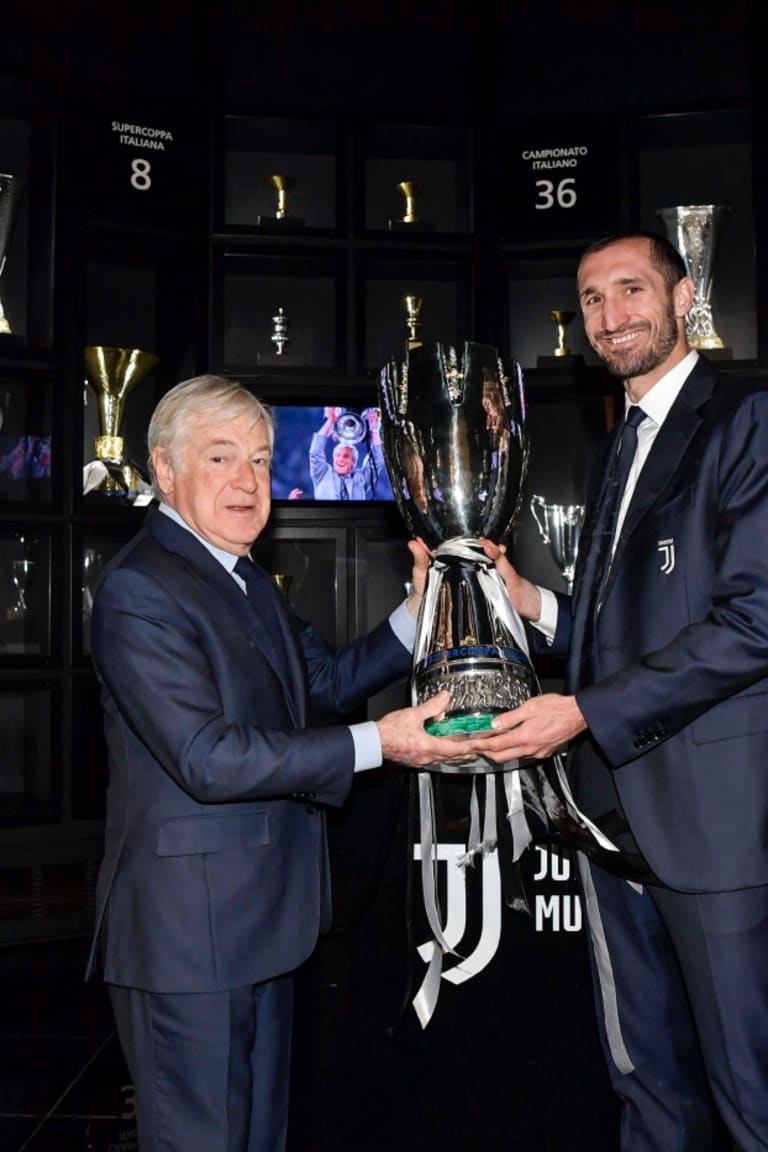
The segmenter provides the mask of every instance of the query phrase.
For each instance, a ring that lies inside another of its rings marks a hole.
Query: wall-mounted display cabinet
[[[660,228],[662,208],[712,204],[724,210],[711,258],[711,308],[724,347],[712,353],[733,377],[768,370],[768,330],[758,311],[767,260],[758,212],[766,188],[765,140],[745,107],[642,110],[585,118],[577,131],[551,121],[512,120],[474,124],[366,123],[357,116],[277,115],[269,109],[192,109],[123,91],[91,93],[87,102],[0,80],[0,293],[6,324],[0,331],[0,819],[0,941],[88,925],[100,850],[107,770],[98,693],[90,656],[90,614],[98,573],[141,523],[143,511],[118,483],[84,492],[84,467],[94,461],[104,428],[97,387],[86,379],[84,348],[136,350],[151,356],[151,365],[125,399],[120,428],[125,461],[145,470],[147,422],[157,400],[173,383],[206,370],[236,377],[279,410],[278,435],[290,435],[291,410],[303,409],[313,432],[329,405],[362,413],[377,402],[376,382],[383,363],[403,355],[408,340],[490,342],[524,368],[532,456],[511,545],[516,560],[534,579],[563,588],[563,578],[531,514],[531,503],[576,504],[582,500],[589,460],[613,415],[617,387],[599,365],[581,331],[574,282],[580,251],[601,233],[624,228]],[[295,606],[337,644],[380,621],[402,597],[410,566],[403,527],[382,486],[370,501],[341,505],[292,488],[289,477],[277,494],[271,524],[256,550]],[[375,715],[405,702],[404,682],[371,701],[364,715]]]

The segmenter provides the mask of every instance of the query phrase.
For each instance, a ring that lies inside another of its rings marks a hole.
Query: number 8
[[[130,180],[132,187],[140,191],[145,191],[150,189],[152,183],[150,175],[151,166],[148,160],[138,158],[133,160],[131,165],[132,173]]]

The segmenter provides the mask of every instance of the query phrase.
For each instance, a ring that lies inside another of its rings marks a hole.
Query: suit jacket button
[[[306,805],[306,812],[311,815],[318,813],[318,808],[312,805]]]

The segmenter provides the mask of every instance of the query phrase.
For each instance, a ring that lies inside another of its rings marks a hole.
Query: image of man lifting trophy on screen
[[[378,408],[369,408],[359,413],[342,406],[326,406],[323,411],[323,423],[311,437],[308,456],[314,500],[344,500],[365,501],[375,499],[380,481],[386,475],[381,446]],[[289,499],[300,499],[305,493],[297,486],[289,493]]]

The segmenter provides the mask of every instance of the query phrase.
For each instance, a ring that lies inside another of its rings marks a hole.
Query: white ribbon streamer
[[[451,913],[445,926],[441,925],[437,894],[437,860],[434,800],[430,772],[419,772],[421,877],[425,911],[433,940],[419,948],[420,955],[429,961],[427,972],[412,1003],[423,1029],[427,1026],[437,1005],[441,978],[456,984],[463,983],[486,967],[497,950],[500,937],[501,879],[497,848],[498,836],[495,771],[502,771],[509,824],[513,840],[513,861],[518,861],[533,839],[526,816],[518,760],[513,759],[486,774],[485,809],[481,839],[477,787],[474,779],[470,804],[470,827],[466,850],[457,860],[461,867],[473,866],[478,858],[482,859],[483,901],[481,935],[475,950],[463,959],[455,949],[461,937],[453,938]],[[418,623],[414,651],[414,668],[422,661],[427,653],[430,628],[446,569],[445,558],[450,556],[477,566],[477,577],[482,592],[525,656],[531,658],[523,622],[510,600],[503,581],[491,560],[485,556],[480,542],[472,538],[456,538],[440,545],[434,553]],[[569,815],[590,832],[601,847],[610,851],[619,851],[593,822],[579,810],[571,793],[561,758],[557,754],[553,759],[558,783]],[[445,954],[457,956],[460,962],[446,972],[441,971]],[[532,678],[540,690],[535,674],[531,668]],[[636,890],[642,887],[629,881]],[[414,689],[413,704],[417,703]]]

